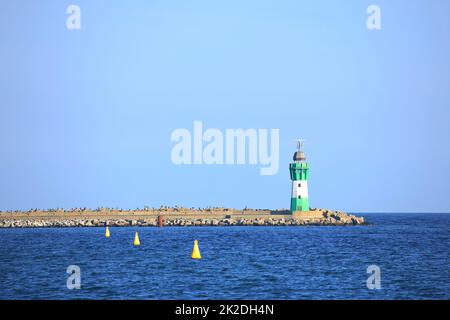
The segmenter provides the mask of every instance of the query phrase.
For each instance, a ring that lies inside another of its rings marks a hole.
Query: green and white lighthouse
[[[293,159],[294,163],[290,163],[290,175],[292,182],[292,187],[291,204],[290,209],[292,213],[300,211],[309,211],[308,186],[309,166],[306,160],[306,155],[301,149],[303,145],[304,140],[297,140],[297,150],[294,154]]]

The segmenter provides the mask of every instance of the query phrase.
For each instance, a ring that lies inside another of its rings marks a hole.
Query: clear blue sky
[[[303,136],[311,168],[309,186],[311,206],[354,211],[416,212],[450,211],[450,2],[444,0],[374,1],[237,1],[15,1],[0,2],[0,210],[39,208],[98,206],[130,208],[165,205],[288,208],[290,201],[289,162],[295,149],[292,139]],[[259,166],[176,166],[172,164],[170,133],[177,128],[192,128],[194,120],[202,120],[206,128],[280,128],[280,172],[273,176],[259,176]],[[366,27],[366,7],[371,4],[380,5],[382,15],[382,31],[369,31]],[[70,31],[66,27],[66,8],[70,3],[81,6],[81,30]]]

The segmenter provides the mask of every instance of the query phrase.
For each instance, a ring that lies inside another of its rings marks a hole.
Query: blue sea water
[[[140,227],[111,228],[111,238],[105,239],[104,228],[0,229],[0,299],[450,299],[449,245],[450,241],[450,214],[386,214],[364,214],[370,226],[328,227],[321,226],[301,227],[184,227],[148,228]],[[69,265],[79,265],[81,272],[81,290],[69,290],[65,284],[69,275],[65,272]],[[368,265],[378,265],[381,271],[381,290],[371,290],[366,287]],[[198,239],[203,260],[191,260],[190,255],[194,239]],[[132,247],[134,231],[139,231],[141,247]]]

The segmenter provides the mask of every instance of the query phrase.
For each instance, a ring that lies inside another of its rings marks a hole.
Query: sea
[[[253,299],[450,299],[449,247],[450,243],[450,214],[426,213],[373,213],[363,215],[369,224],[361,226],[209,227],[110,227],[111,238],[104,238],[105,228],[54,228],[0,229],[0,299]],[[202,259],[190,259],[194,241],[197,239]],[[133,237],[137,230],[142,245],[133,247]]]

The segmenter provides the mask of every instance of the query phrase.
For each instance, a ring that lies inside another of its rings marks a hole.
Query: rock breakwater
[[[73,211],[52,212],[46,211],[14,212],[0,212],[0,228],[36,228],[59,227],[101,227],[105,226],[120,227],[136,226],[143,227],[158,227],[158,217],[163,217],[165,226],[180,226],[184,227],[193,226],[284,226],[333,225],[337,226],[352,225],[361,225],[365,223],[364,218],[342,212],[322,209],[315,209],[308,212],[300,212],[292,214],[285,210],[250,210],[218,209],[207,211],[194,209],[179,210],[167,209],[161,210],[140,210],[111,212],[87,211],[83,212]]]

